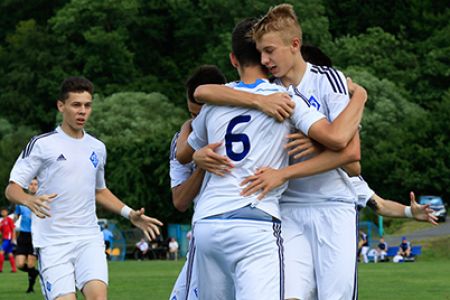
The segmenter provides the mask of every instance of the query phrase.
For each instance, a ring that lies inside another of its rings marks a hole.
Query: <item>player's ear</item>
[[[291,41],[291,45],[290,45],[293,52],[299,52],[301,47],[301,40],[297,37],[293,37]]]
[[[230,61],[234,68],[238,68],[239,67],[239,63],[236,57],[232,51],[229,55]]]
[[[60,100],[57,100],[56,102],[57,108],[59,112],[63,112],[64,102]]]

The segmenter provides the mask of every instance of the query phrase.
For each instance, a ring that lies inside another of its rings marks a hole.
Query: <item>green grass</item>
[[[444,259],[438,259],[431,261],[419,260],[414,263],[406,263],[396,264],[392,263],[364,264],[359,264],[359,299],[364,300],[392,299],[399,300],[417,300],[427,299],[450,300],[450,260]],[[124,262],[110,262],[110,278],[109,299],[114,300],[167,300],[173,284],[184,262],[162,261],[128,261]],[[15,274],[9,273],[9,264],[6,264],[4,272],[0,274],[0,299],[23,300],[43,299],[39,289],[32,295],[25,295],[26,283],[27,279],[25,273],[21,272]]]

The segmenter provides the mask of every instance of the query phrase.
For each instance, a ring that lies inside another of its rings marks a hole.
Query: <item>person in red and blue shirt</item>
[[[3,263],[6,254],[8,256],[11,266],[12,272],[17,272],[13,252],[13,246],[12,241],[15,240],[15,233],[14,229],[15,227],[14,223],[12,219],[8,217],[8,210],[2,207],[1,212],[2,219],[0,223],[0,231],[2,235],[3,242],[2,243],[2,247],[0,251],[0,272],[4,271],[3,270]]]

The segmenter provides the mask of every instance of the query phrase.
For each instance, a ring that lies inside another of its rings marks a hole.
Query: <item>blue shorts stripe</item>
[[[283,244],[283,240],[281,236],[281,224],[279,223],[274,222],[273,225],[274,236],[276,237],[276,241],[278,248],[279,259],[279,263],[280,269],[279,268],[280,276],[280,300],[284,300],[284,286],[285,282],[284,277],[284,257],[283,252],[284,254]]]
[[[188,263],[186,273],[186,291],[185,300],[188,300],[189,296],[191,280],[192,279],[193,267],[195,256],[196,248],[195,243],[194,230],[192,230],[192,236],[191,241],[189,246],[189,250]]]
[[[358,281],[357,277],[358,257],[358,243],[359,223],[359,213],[357,209],[356,210],[356,230],[355,234],[356,238],[355,251],[355,263],[354,282],[353,291],[352,300],[357,300],[358,298]]]
[[[49,295],[48,297],[47,291],[46,289],[44,280],[41,273],[41,269],[42,265],[40,252],[38,248],[35,248],[38,261],[38,269],[40,281],[42,291],[43,289],[44,296],[46,300],[50,300]]]

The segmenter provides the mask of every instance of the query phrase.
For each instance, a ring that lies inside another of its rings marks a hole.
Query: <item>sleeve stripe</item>
[[[295,87],[293,87],[294,93],[298,96],[306,103],[309,108],[311,105],[306,97],[307,96],[305,96]]]
[[[171,142],[170,150],[170,154],[169,156],[170,160],[172,160],[176,158],[176,145],[179,134],[179,132],[177,132],[174,136]]]
[[[57,131],[54,131],[46,133],[33,137],[26,147],[25,150],[22,151],[22,159],[28,157],[30,154],[37,140],[54,134],[58,132]]]
[[[326,75],[327,78],[332,88],[335,93],[347,94],[347,92],[343,83],[339,75],[335,69],[327,67],[312,66],[311,71],[312,72],[318,74]]]

